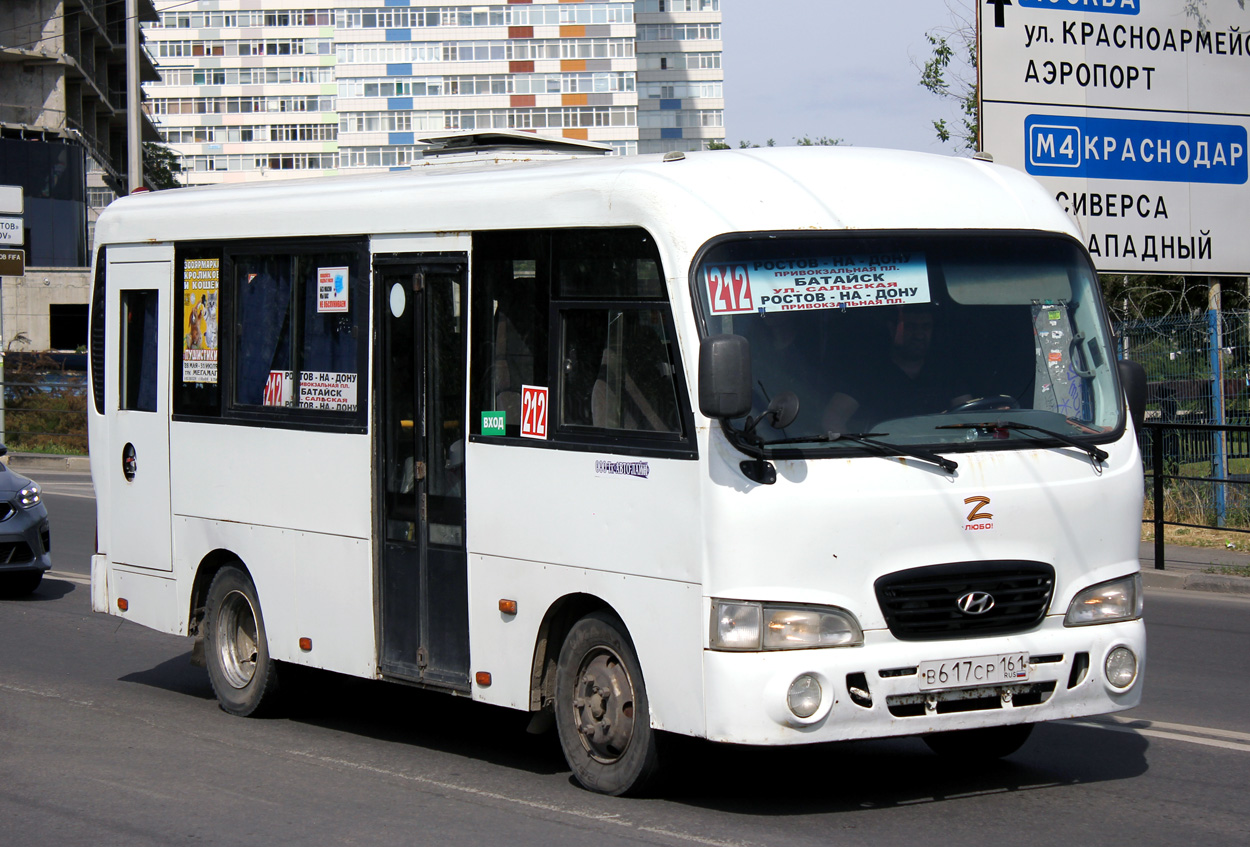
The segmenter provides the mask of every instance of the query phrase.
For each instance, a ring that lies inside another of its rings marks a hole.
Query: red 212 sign
[[[710,307],[713,314],[745,313],[755,311],[747,267],[740,265],[734,266],[709,266],[706,271]]]
[[[535,386],[523,385],[521,397],[521,436],[546,440],[548,431],[548,388]]]

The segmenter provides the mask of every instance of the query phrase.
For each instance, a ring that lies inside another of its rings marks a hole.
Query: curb
[[[1185,576],[1183,588],[1191,590],[1215,592],[1250,596],[1250,578],[1237,576],[1200,573],[1196,573]]]
[[[1182,590],[1189,590],[1250,596],[1250,577],[1190,572],[1186,573],[1142,569],[1143,584],[1147,588]]]
[[[23,471],[65,471],[86,472],[90,471],[89,457],[81,456],[47,455],[24,453],[9,453],[4,459],[5,463],[14,470]]]

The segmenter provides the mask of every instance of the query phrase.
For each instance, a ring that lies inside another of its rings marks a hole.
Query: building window
[[[88,335],[88,304],[49,304],[49,326],[50,348],[57,350],[75,350],[86,347]]]

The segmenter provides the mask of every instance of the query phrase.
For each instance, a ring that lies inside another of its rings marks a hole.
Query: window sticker
[[[291,395],[293,385],[292,372],[288,371],[271,371],[266,381],[263,396],[263,406],[285,406],[290,405]]]
[[[711,313],[717,315],[741,313],[896,305],[930,302],[926,259],[923,253],[908,253],[772,260],[755,260],[705,266],[705,282]]]
[[[348,287],[349,269],[345,267],[318,268],[317,275],[317,313],[349,312],[349,291]]]
[[[217,383],[218,333],[219,258],[206,259],[188,259],[184,261],[183,280],[183,348],[182,379],[183,383]]]
[[[522,385],[520,436],[539,439],[546,439],[548,430],[548,387]]]
[[[499,411],[483,411],[481,414],[481,435],[504,436],[506,433],[506,411],[501,410]]]
[[[357,411],[357,374],[350,373],[318,372],[304,371],[300,373],[299,399],[298,408],[351,412]],[[266,382],[263,398],[263,406],[291,406],[293,390],[293,374],[289,371],[271,371]]]

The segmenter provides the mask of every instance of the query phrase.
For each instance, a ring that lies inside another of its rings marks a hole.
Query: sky
[[[971,14],[973,0],[721,0],[726,142],[735,147],[744,139],[762,145],[770,137],[779,145],[790,145],[800,136],[841,138],[848,145],[954,153],[957,144],[938,142],[931,123],[938,117],[954,123],[957,109],[919,86],[920,68],[931,52],[925,33],[952,25],[951,8]]]

